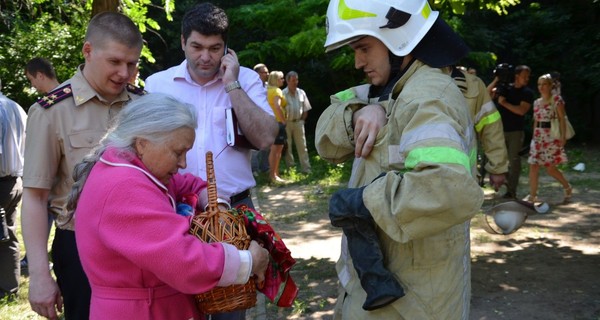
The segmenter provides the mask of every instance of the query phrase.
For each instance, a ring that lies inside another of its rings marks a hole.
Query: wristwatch
[[[228,93],[233,90],[237,89],[241,89],[241,85],[240,85],[239,81],[235,80],[237,81],[232,82],[225,86],[225,90],[227,94]]]

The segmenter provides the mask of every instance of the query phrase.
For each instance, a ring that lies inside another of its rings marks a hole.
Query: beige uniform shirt
[[[121,109],[125,102],[137,98],[139,94],[125,90],[114,102],[110,103],[105,100],[92,88],[82,74],[83,66],[80,66],[74,76],[34,104],[29,110],[27,128],[23,182],[23,187],[49,189],[49,210],[56,218],[57,226],[62,229],[73,230],[73,223],[69,220],[65,209],[66,201],[73,182],[72,173],[74,168],[98,143],[107,131],[111,122]]]

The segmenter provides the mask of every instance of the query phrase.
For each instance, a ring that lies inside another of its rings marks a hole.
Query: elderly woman
[[[178,169],[186,167],[186,153],[193,145],[197,120],[192,107],[163,94],[149,94],[128,104],[120,113],[113,126],[101,141],[99,146],[76,167],[74,174],[75,183],[69,198],[68,206],[74,213],[77,246],[83,267],[89,279],[92,290],[90,319],[204,319],[194,305],[193,294],[208,291],[214,287],[246,283],[252,273],[262,280],[267,266],[268,252],[253,241],[248,250],[239,250],[231,245],[223,243],[204,243],[188,233],[191,218],[176,213],[176,203],[181,201],[183,196],[191,193],[199,195],[199,210],[207,203],[206,183],[198,177],[178,174]]]

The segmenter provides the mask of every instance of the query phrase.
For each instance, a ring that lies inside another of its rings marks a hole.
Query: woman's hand
[[[566,145],[567,141],[567,139],[563,137],[559,139],[559,143],[560,147],[564,147]]]
[[[269,255],[268,251],[261,246],[255,241],[253,240],[250,245],[248,249],[250,251],[252,258],[252,273],[257,275],[257,280],[259,283],[265,280],[265,273],[268,265],[269,259]]]

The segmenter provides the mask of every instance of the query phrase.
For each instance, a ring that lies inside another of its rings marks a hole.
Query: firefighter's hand
[[[382,106],[375,104],[367,105],[353,113],[354,134],[355,148],[355,157],[359,158],[368,156],[372,150],[376,140],[376,138],[380,130],[387,122],[386,113]]]
[[[506,179],[505,174],[491,174],[489,175],[489,179],[490,185],[495,189],[493,190],[498,191],[500,187],[504,184]]]

